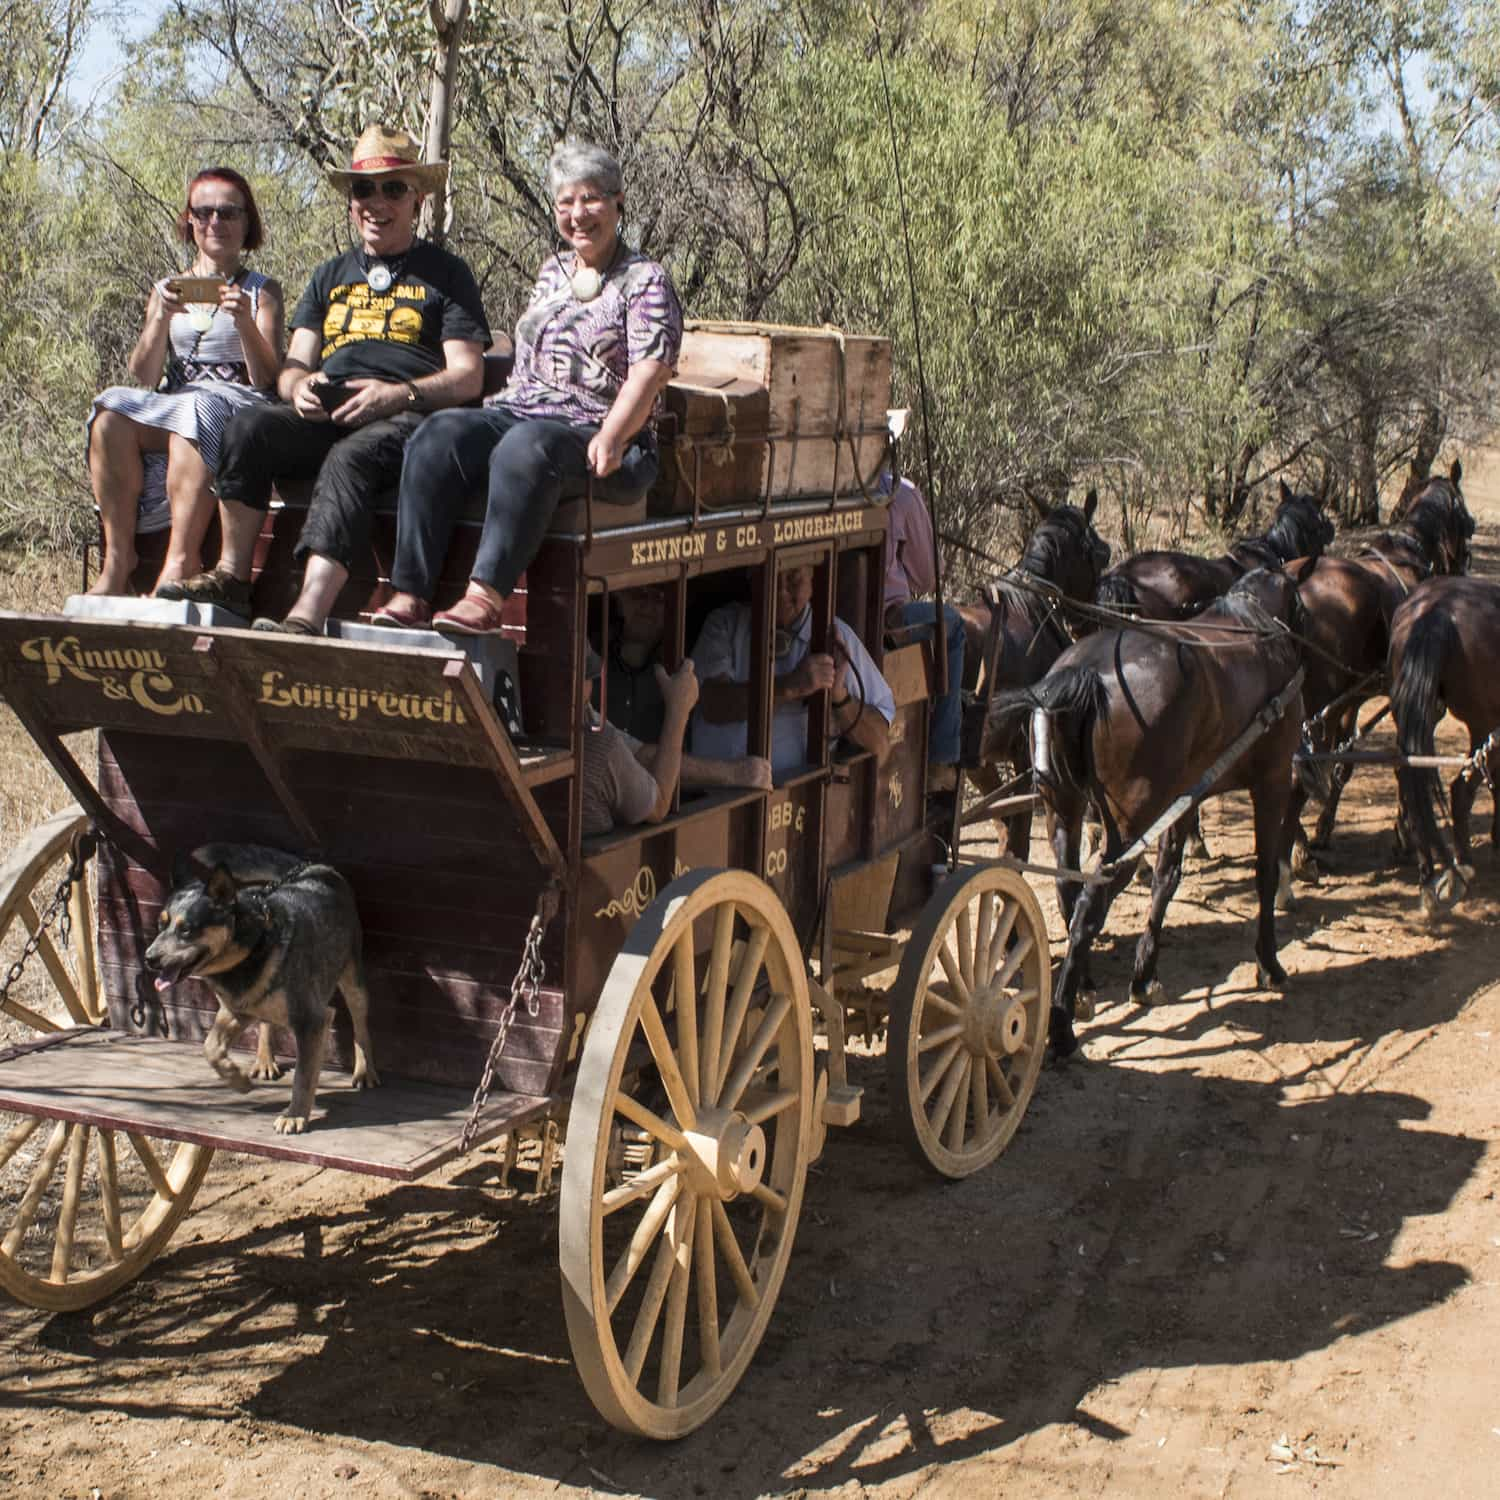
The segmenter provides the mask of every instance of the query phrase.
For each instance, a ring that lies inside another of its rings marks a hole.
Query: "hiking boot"
[[[163,599],[216,606],[247,617],[251,611],[251,582],[236,578],[232,573],[217,568],[188,578],[164,583],[155,590],[153,597]]]
[[[323,634],[322,630],[302,619],[290,615],[280,620],[270,617],[259,617],[254,620],[251,629],[261,632],[273,632],[301,636],[317,636]]]

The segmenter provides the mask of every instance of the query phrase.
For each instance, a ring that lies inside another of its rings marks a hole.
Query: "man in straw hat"
[[[286,404],[246,409],[229,423],[216,476],[224,541],[217,567],[158,592],[249,613],[252,554],[276,479],[314,478],[313,499],[295,552],[306,568],[299,597],[284,620],[256,620],[256,628],[318,634],[352,569],[368,550],[371,501],[396,485],[407,440],[428,412],[467,403],[482,392],[484,350],[491,337],[476,280],[464,261],[415,235],[424,195],[446,178],[447,163],[421,163],[418,143],[405,132],[371,125],[355,145],[349,169],[329,172],[331,185],[346,195],[356,244],[317,268],[290,318],[292,336],[277,392]]]

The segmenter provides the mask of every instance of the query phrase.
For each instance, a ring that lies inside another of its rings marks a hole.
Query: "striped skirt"
[[[167,392],[124,386],[110,387],[94,399],[87,425],[90,429],[99,410],[114,411],[144,426],[167,430],[194,442],[210,474],[216,473],[223,433],[231,417],[242,407],[270,400],[267,393],[255,388],[226,381],[204,380]],[[144,453],[144,482],[138,510],[137,533],[147,533],[167,528],[171,522],[166,486],[167,452]]]

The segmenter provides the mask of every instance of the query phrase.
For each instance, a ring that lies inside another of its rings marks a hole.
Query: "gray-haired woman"
[[[482,409],[441,412],[426,420],[406,448],[400,487],[397,548],[390,578],[397,591],[375,619],[386,623],[477,635],[500,630],[502,604],[537,551],[560,499],[584,494],[592,476],[594,496],[604,501],[629,502],[648,490],[658,471],[654,424],[661,390],[674,373],[682,339],[682,313],[667,270],[630,248],[623,239],[624,192],[615,158],[595,144],[569,141],[553,151],[548,182],[563,248],[547,258],[517,329],[515,367],[507,386]],[[452,607],[432,617],[430,605],[451,537],[469,491],[487,474],[488,498],[484,528],[467,591]]]

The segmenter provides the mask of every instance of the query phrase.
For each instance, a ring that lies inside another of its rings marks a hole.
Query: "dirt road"
[[[1419,926],[1411,873],[1385,869],[1393,790],[1388,772],[1364,771],[1353,781],[1328,875],[1281,925],[1286,994],[1257,991],[1247,925],[1253,910],[1243,801],[1211,807],[1204,822],[1215,858],[1190,870],[1173,907],[1161,967],[1171,1002],[1143,1012],[1122,1005],[1145,897],[1130,892],[1116,905],[1097,970],[1109,1006],[1087,1027],[1083,1061],[1044,1073],[1025,1125],[996,1167],[958,1186],[932,1180],[887,1129],[882,1059],[864,1059],[865,1123],[833,1135],[812,1179],[785,1289],[761,1353],[729,1406],[705,1431],[671,1448],[636,1444],[600,1424],[572,1372],[558,1299],[555,1200],[495,1191],[496,1158],[484,1153],[435,1183],[392,1189],[357,1178],[220,1158],[174,1246],[142,1280],[93,1313],[61,1317],[0,1308],[0,1495],[121,1497],[522,1496],[636,1493],[662,1497],[847,1496],[1392,1496],[1474,1500],[1500,1495],[1500,985],[1500,862],[1483,849],[1475,897],[1439,928]],[[1479,567],[1497,575],[1498,504],[1485,514]]]

